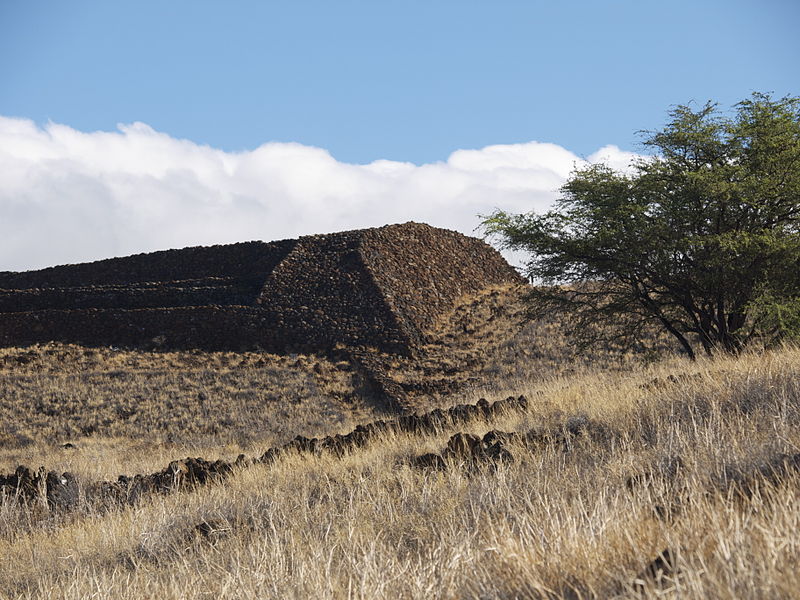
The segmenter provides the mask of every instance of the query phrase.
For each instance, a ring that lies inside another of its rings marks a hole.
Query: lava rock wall
[[[148,253],[78,264],[57,266],[35,271],[19,272],[0,272],[0,289],[20,289],[94,286],[99,285],[126,285],[139,282],[161,282],[180,281],[213,277],[252,277],[259,273],[268,274],[291,250],[298,240],[285,240],[267,243],[255,241],[205,247],[194,247]]]
[[[259,349],[274,352],[325,352],[339,345],[351,347],[374,347],[388,352],[408,354],[425,339],[425,332],[463,296],[491,285],[521,281],[517,274],[494,249],[479,240],[422,224],[410,223],[267,243],[255,242],[165,251],[20,273],[0,272],[0,345],[9,346],[55,341],[107,346],[176,349],[234,350]]]
[[[59,341],[91,346],[111,346],[124,348],[225,350],[238,351],[261,349],[277,352],[291,350],[289,343],[270,327],[268,316],[256,308],[239,306],[198,306],[143,309],[136,310],[110,309],[47,310],[0,315],[0,346],[25,345],[50,341]]]
[[[312,351],[319,348],[332,348],[337,344],[348,346],[372,346],[395,353],[407,353],[410,346],[410,340],[385,300],[372,275],[365,265],[361,250],[365,230],[301,238],[290,254],[271,273],[264,285],[257,304],[271,316],[273,325],[295,339],[294,346],[303,351]]]
[[[410,340],[415,343],[423,343],[425,334],[440,316],[448,312],[462,296],[475,293],[489,286],[512,282],[522,282],[521,278],[495,250],[480,240],[452,231],[435,228],[422,224],[409,223],[399,227],[387,227],[365,230],[362,237],[361,255],[391,313],[396,315]]]
[[[80,287],[70,287],[12,290],[0,290],[0,313],[25,312],[62,308],[79,309],[129,309],[183,306],[232,305],[250,305],[261,290],[263,277],[253,281],[229,278],[205,278],[207,279],[176,282]]]

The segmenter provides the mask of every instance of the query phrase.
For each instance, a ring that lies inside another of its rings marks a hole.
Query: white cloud
[[[603,162],[613,169],[623,172],[630,172],[635,162],[644,158],[642,155],[622,150],[615,145],[606,145],[590,155],[589,154],[588,161],[594,163],[599,162]]]
[[[515,212],[548,209],[571,170],[585,161],[558,145],[537,142],[490,146],[477,150],[457,150],[445,161],[420,166],[381,159],[364,166],[339,162],[323,149],[292,143],[267,143],[251,151],[232,153],[173,138],[142,123],[120,125],[117,132],[82,132],[53,122],[41,128],[29,120],[0,117],[0,270],[21,270],[168,248],[259,239],[270,240],[413,220],[474,234],[481,215],[498,208]],[[591,161],[602,160],[623,169],[635,155],[607,145],[589,157]]]

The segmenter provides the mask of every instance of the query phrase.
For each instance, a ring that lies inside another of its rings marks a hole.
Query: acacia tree
[[[654,324],[670,333],[692,359],[700,349],[709,354],[719,350],[735,353],[754,340],[773,344],[800,324],[800,96],[775,100],[758,92],[725,115],[711,102],[696,110],[684,105],[671,110],[669,123],[659,132],[645,132],[644,145],[654,153],[633,163],[629,173],[619,173],[600,163],[577,169],[570,176],[554,209],[544,214],[511,214],[498,210],[483,220],[485,233],[498,238],[504,247],[527,252],[526,274],[535,284],[527,295],[528,314],[533,319],[559,311],[568,313],[567,329],[583,346],[604,341],[634,343],[643,327]]]

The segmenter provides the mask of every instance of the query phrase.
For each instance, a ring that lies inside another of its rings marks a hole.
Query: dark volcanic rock
[[[451,456],[461,459],[469,459],[481,453],[482,449],[482,442],[481,438],[473,434],[457,433],[451,437],[448,442],[446,452]]]
[[[20,273],[0,272],[0,345],[21,345],[51,341],[141,348],[228,350],[261,349],[274,352],[328,352],[336,346],[377,348],[386,352],[409,354],[426,339],[426,333],[436,319],[453,307],[458,298],[491,285],[522,281],[497,252],[480,240],[421,224],[404,224],[266,243],[256,242],[165,251]],[[386,391],[391,395],[400,395],[400,389]],[[392,382],[376,381],[377,385],[390,386]]]
[[[36,472],[22,465],[9,475],[0,474],[0,500],[11,497],[22,503],[29,503],[44,498],[51,509],[74,509],[82,498],[93,505],[134,504],[151,494],[167,494],[179,490],[221,481],[236,470],[257,463],[270,465],[289,452],[317,455],[327,452],[340,458],[387,435],[402,433],[417,435],[438,432],[447,425],[462,421],[465,406],[471,406],[476,409],[470,413],[477,419],[484,418],[484,408],[501,413],[527,406],[523,396],[489,403],[484,400],[475,405],[461,405],[448,409],[438,409],[422,415],[407,415],[388,421],[381,420],[358,426],[346,435],[338,434],[321,438],[309,438],[299,435],[283,446],[270,448],[258,458],[250,459],[241,453],[233,462],[221,460],[212,461],[190,457],[170,462],[163,470],[151,474],[120,475],[116,481],[78,482],[72,474],[47,471],[42,467]],[[458,452],[462,462],[478,465],[513,461],[513,456],[503,447],[505,436],[517,435],[491,431],[484,439],[465,434],[455,434],[444,454],[451,457]],[[446,468],[444,458],[436,453],[412,460],[412,465],[421,468],[441,470]]]
[[[29,503],[43,497],[51,509],[69,509],[77,505],[79,498],[79,488],[78,483],[74,475],[68,472],[60,474],[53,471],[47,471],[41,466],[36,472],[25,466],[19,466],[12,475],[0,475],[0,496],[5,495],[16,498],[20,503]]]
[[[487,466],[494,468],[501,463],[510,463],[514,461],[514,457],[506,446],[514,434],[492,431],[482,438],[474,434],[458,433],[451,436],[442,455],[442,459],[448,459],[472,469]],[[422,460],[422,456],[417,461]]]
[[[663,579],[671,580],[677,575],[677,560],[674,552],[667,547],[651,561],[647,565],[637,577],[634,583],[635,588],[644,590],[648,580],[655,584],[661,584]]]
[[[444,471],[446,470],[446,464],[443,458],[439,454],[433,453],[428,453],[412,459],[411,463],[413,467],[423,470]]]

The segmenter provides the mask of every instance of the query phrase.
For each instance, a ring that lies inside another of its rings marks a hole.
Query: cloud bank
[[[267,143],[251,151],[227,152],[169,136],[141,123],[118,126],[118,131],[85,133],[57,123],[40,127],[30,120],[0,117],[0,270],[23,270],[162,249],[260,239],[271,240],[414,220],[474,235],[482,215],[496,208],[517,212],[548,209],[571,170],[586,161],[556,144],[533,142],[454,151],[446,161],[420,165],[380,159],[364,166],[339,162],[323,149],[292,143]],[[615,168],[625,168],[635,155],[607,145],[588,157],[589,161],[603,160]]]

